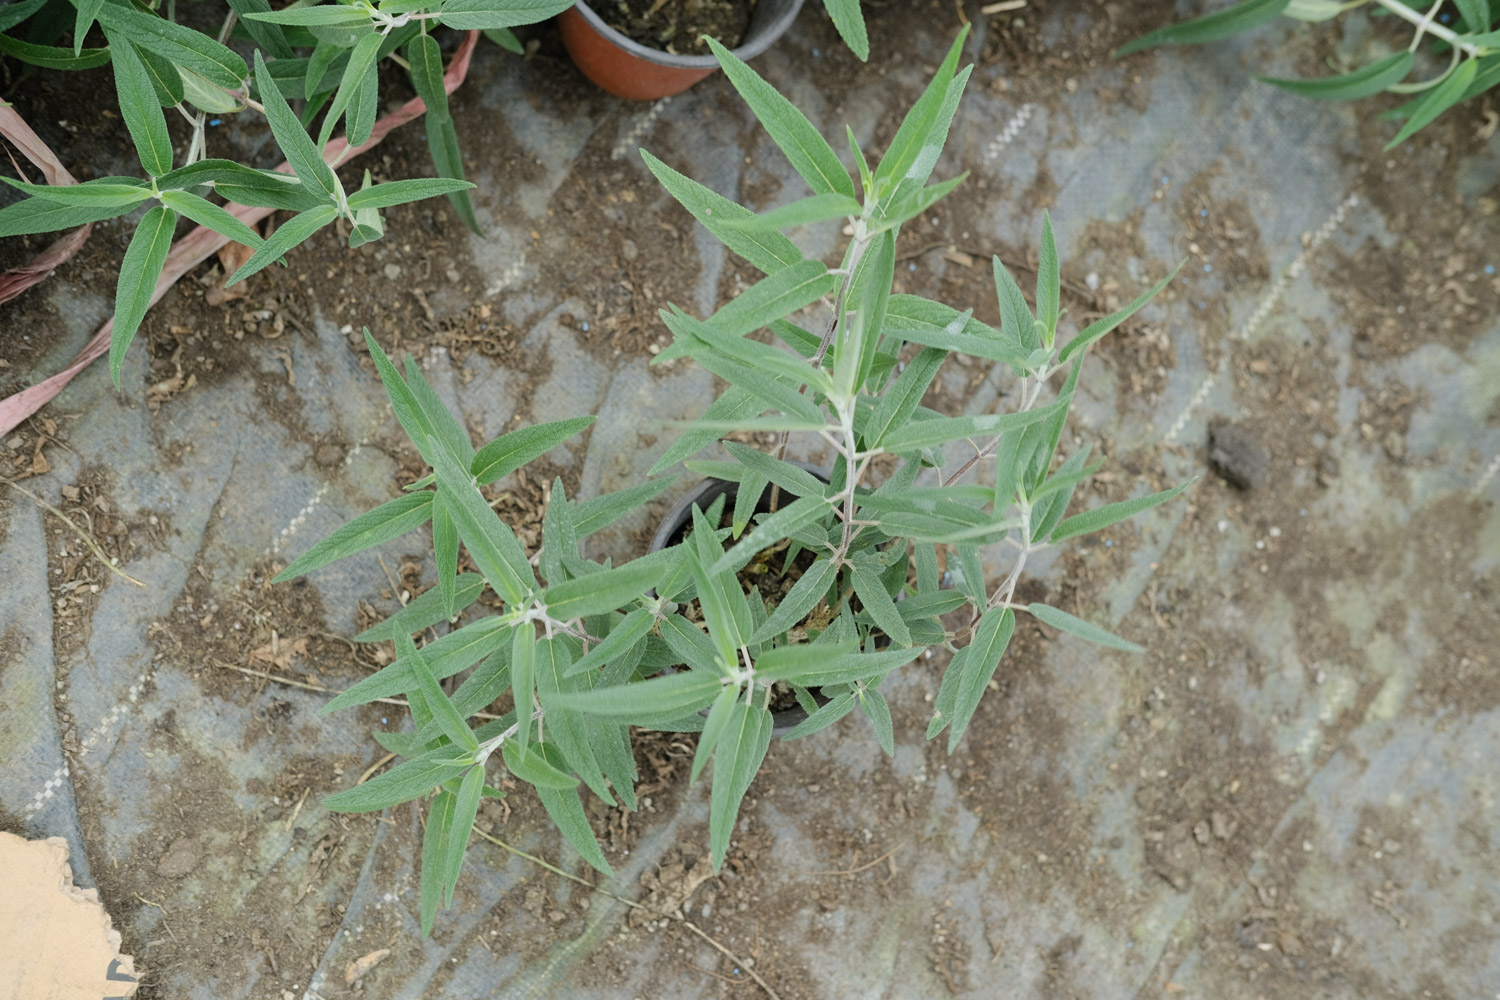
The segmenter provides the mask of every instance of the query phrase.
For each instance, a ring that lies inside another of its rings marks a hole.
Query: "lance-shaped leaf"
[[[371,208],[383,208],[407,203],[472,188],[476,185],[465,181],[441,178],[412,178],[378,184],[350,195],[347,200],[350,209]]]
[[[773,612],[754,632],[750,638],[752,644],[763,643],[780,635],[803,620],[827,594],[837,574],[838,567],[829,559],[820,559],[808,568],[781,600]]]
[[[324,146],[332,134],[332,130],[354,98],[356,90],[363,83],[367,69],[373,66],[384,36],[373,33],[362,36],[353,48],[337,90],[326,114],[317,141],[319,147]],[[325,7],[312,9],[331,9]]]
[[[655,475],[674,464],[696,453],[719,438],[721,432],[717,428],[722,422],[739,421],[751,418],[765,409],[765,405],[759,397],[744,388],[731,385],[710,404],[701,418],[679,436],[678,440],[652,467],[649,474]]]
[[[936,348],[925,348],[909,361],[905,369],[880,398],[872,415],[863,430],[864,439],[871,448],[878,446],[890,432],[908,422],[947,356],[947,352]]]
[[[128,208],[152,197],[150,186],[133,178],[123,177],[109,177],[77,184],[52,186],[19,181],[9,178],[1,178],[5,183],[42,201],[62,205],[105,208]]]
[[[511,641],[515,627],[514,622],[495,616],[481,619],[443,636],[424,647],[423,654],[436,678],[442,679],[466,669]],[[332,700],[320,710],[320,715],[406,692],[417,687],[410,665],[399,659],[376,673],[358,682]]]
[[[471,754],[477,752],[478,743],[474,735],[447,695],[443,692],[429,666],[409,635],[404,633],[398,636],[397,648],[401,657],[407,659],[418,684],[418,689],[434,719],[455,746],[463,748]]]
[[[676,171],[643,149],[641,154],[647,166],[672,196],[729,249],[765,273],[770,274],[802,261],[803,255],[788,238],[777,231],[746,230],[732,224],[755,219],[754,213],[721,196],[694,180]]]
[[[718,676],[718,654],[712,641],[699,626],[676,614],[669,614],[660,619],[659,631],[671,652],[677,656],[680,662],[701,671],[703,676]],[[683,565],[690,568],[690,562],[685,559]]]
[[[249,75],[244,60],[232,50],[200,32],[153,14],[144,13],[129,5],[107,2],[97,9],[97,20],[111,33],[118,32],[143,48],[148,48],[179,66],[195,72],[221,87],[234,88],[241,87]]]
[[[956,75],[957,65],[969,31],[967,24],[959,33],[942,63],[922,95],[909,111],[874,172],[875,185],[884,209],[900,201],[903,194],[923,187],[935,166],[969,73],[968,69]]]
[[[769,711],[752,705],[748,694],[745,700],[737,701],[715,750],[710,810],[710,843],[713,868],[716,873],[720,870],[727,850],[740,804],[763,760],[768,747],[773,725]]]
[[[310,549],[274,578],[273,582],[283,582],[312,571],[337,560],[383,543],[417,528],[431,518],[434,495],[430,490],[401,495],[346,523]]]
[[[107,48],[74,50],[67,48],[36,44],[0,34],[0,52],[11,56],[21,62],[46,68],[69,71],[95,68],[107,64],[111,58],[111,50]]]
[[[865,686],[859,690],[860,703],[876,734],[877,740],[884,752],[889,756],[894,756],[894,741],[893,724],[888,702],[875,686]]]
[[[973,318],[969,312],[962,313],[945,305],[915,295],[891,295],[887,307],[884,332],[930,347],[959,352],[1019,366],[1026,359],[1028,351],[1012,333],[997,330]]]
[[[703,617],[723,668],[728,669],[737,663],[738,649],[745,644],[752,629],[748,603],[738,581],[731,570],[712,571],[707,568],[723,552],[716,534],[701,510],[696,506],[692,508],[693,533],[688,543],[693,551],[690,563]]]
[[[338,211],[331,205],[322,205],[302,212],[281,225],[225,283],[225,288],[242,281],[280,259],[289,251],[306,240],[337,217]]]
[[[1444,112],[1464,99],[1467,91],[1477,74],[1479,60],[1472,58],[1462,60],[1440,83],[1425,94],[1412,109],[1410,116],[1397,134],[1383,149],[1388,151],[1401,143],[1431,122]]]
[[[409,355],[405,361],[406,383],[412,399],[425,419],[426,433],[440,439],[451,452],[463,462],[470,462],[474,453],[474,449],[462,424],[453,416],[422,373],[420,366]]]
[[[537,785],[538,797],[550,817],[567,840],[591,866],[607,876],[613,873],[590,827],[578,793],[575,789],[563,789]],[[553,761],[556,751],[544,745],[542,749],[549,761]]]
[[[574,5],[568,0],[445,0],[440,7],[442,24],[460,30],[509,28],[545,21]]]
[[[769,374],[719,353],[699,351],[694,358],[699,365],[738,388],[742,388],[753,394],[760,404],[755,412],[771,407],[786,415],[784,420],[776,417],[777,422],[786,422],[820,428],[826,425],[826,418],[816,404],[782,377]],[[694,427],[713,427],[718,431],[726,429],[721,422],[711,423],[705,417],[694,423]],[[682,341],[677,341],[672,346],[682,348]],[[731,429],[740,429],[745,425],[741,424]]]
[[[1125,45],[1114,54],[1120,57],[1148,48],[1160,45],[1198,44],[1230,37],[1270,21],[1285,11],[1292,0],[1245,0],[1228,8],[1185,22],[1160,28]]]
[[[804,496],[762,518],[751,531],[745,534],[739,543],[729,550],[710,568],[710,572],[737,571],[749,562],[756,553],[790,535],[798,529],[820,517],[830,509],[828,501],[820,496]]]
[[[653,614],[647,609],[637,609],[624,617],[598,645],[568,667],[565,676],[571,677],[594,670],[622,655],[635,646],[651,629],[655,621]]]
[[[513,531],[487,503],[465,467],[449,449],[435,438],[428,438],[439,486],[444,490],[449,512],[475,565],[500,595],[511,605],[521,604],[535,588],[536,581],[525,554]]]
[[[1156,493],[1106,505],[1086,511],[1063,520],[1052,534],[1050,541],[1058,542],[1068,538],[1100,530],[1173,499],[1191,485],[1192,479],[1175,487]]]
[[[148,211],[139,223],[123,258],[116,291],[115,312],[110,347],[110,370],[113,383],[119,390],[121,367],[125,352],[133,339],[149,307],[156,284],[165,264],[178,216],[173,210],[157,205]]]
[[[617,722],[644,725],[674,721],[706,707],[714,700],[722,686],[722,678],[715,672],[694,670],[663,675],[639,682],[585,691],[559,693],[551,699],[561,707]]]
[[[568,581],[549,588],[542,597],[550,616],[560,621],[566,621],[616,610],[644,596],[656,586],[671,566],[672,554],[665,549],[617,567]]]
[[[784,317],[836,290],[837,280],[820,261],[804,260],[785,268],[760,280],[716,312],[709,322],[722,333],[732,336],[742,336]]]
[[[1051,347],[1060,315],[1060,266],[1050,219],[1050,213],[1044,211],[1035,300],[1037,304],[1037,320],[1044,332],[1044,347]]]
[[[1014,631],[1014,614],[1010,608],[988,610],[981,619],[972,642],[953,658],[943,678],[927,734],[929,740],[945,727],[949,727],[948,752],[951,754],[964,733],[1001,659]]]
[[[481,486],[494,482],[554,448],[591,425],[596,418],[587,416],[528,426],[499,436],[480,449],[470,464],[470,470]]]
[[[1122,638],[1106,630],[1066,612],[1046,604],[1031,603],[1026,610],[1041,621],[1060,630],[1099,645],[1128,652],[1140,653],[1145,651],[1143,647]]]
[[[568,639],[556,637],[538,643],[536,665],[537,690],[545,715],[545,729],[547,740],[555,746],[566,766],[578,775],[597,796],[610,805],[614,803],[591,744],[598,722],[557,705],[552,697],[558,693],[577,689],[581,682],[567,679],[567,671],[573,661]]]
[[[784,736],[782,740],[787,741],[803,738],[825,729],[849,714],[859,704],[856,690],[849,690],[830,699]]]
[[[222,207],[185,190],[168,190],[161,193],[160,198],[164,204],[194,222],[253,249],[261,246],[263,242],[258,233]]]
[[[701,356],[705,348],[711,348],[758,372],[777,376],[794,387],[809,384],[816,390],[827,393],[833,386],[825,372],[813,368],[793,355],[766,344],[724,331],[717,320],[706,323],[687,314],[674,305],[667,310],[661,311],[661,316],[683,350],[696,358]]]
[[[869,53],[869,40],[859,0],[824,0],[825,8],[846,45],[851,49],[861,61],[868,61]]]
[[[161,176],[171,171],[173,155],[171,142],[162,108],[148,72],[133,44],[124,37],[111,37],[112,62],[119,107],[144,169],[152,176]]]
[[[741,692],[740,688],[733,686],[725,686],[713,703],[706,720],[696,748],[690,776],[690,783],[695,783],[729,725]]]
[[[476,573],[462,573],[456,577],[451,615],[447,606],[447,597],[438,587],[427,590],[389,617],[355,636],[355,641],[369,643],[393,639],[402,632],[419,632],[435,624],[447,620],[465,609],[477,599],[485,587],[483,577]]]
[[[1066,407],[1066,400],[1060,400],[1046,406],[1018,412],[999,414],[983,414],[961,417],[942,417],[909,422],[894,431],[880,444],[884,451],[895,453],[907,453],[961,439],[1005,434],[1044,421]]]
[[[872,617],[877,625],[891,640],[894,645],[907,648],[912,642],[910,632],[904,619],[896,608],[895,603],[887,591],[875,567],[862,560],[853,563],[854,589],[865,609]]]
[[[452,816],[449,823],[445,850],[444,904],[451,905],[452,896],[476,817],[484,785],[484,765],[477,764],[465,774],[457,792]]]
[[[746,64],[713,38],[707,38],[708,42],[725,73],[793,167],[817,194],[836,193],[854,199],[855,193],[849,174],[838,160],[831,147],[797,108]]]
[[[763,653],[756,662],[756,674],[762,681],[782,680],[805,687],[818,687],[856,682],[885,674],[912,661],[924,651],[920,648],[892,649],[871,653],[859,652],[857,644],[821,642],[780,647]]]
[[[860,215],[861,204],[852,197],[839,193],[826,193],[810,196],[750,218],[728,221],[723,224],[745,231],[779,230],[824,221]]]
[[[444,70],[438,42],[429,34],[421,33],[407,44],[406,51],[413,87],[426,106],[425,127],[427,142],[436,173],[441,177],[461,181],[466,178],[444,83]],[[448,192],[448,199],[465,224],[478,235],[482,235],[467,189]]]
[[[455,747],[446,745],[406,761],[364,783],[326,797],[322,804],[330,810],[355,813],[376,811],[418,798],[473,764],[473,759]]]
[[[132,205],[96,204],[75,204],[52,201],[37,196],[0,208],[0,237],[37,234],[65,229],[126,214],[132,211]]]
[[[256,81],[265,110],[266,119],[278,144],[299,180],[311,194],[331,201],[339,190],[337,179],[297,117],[289,108],[276,82],[268,70],[261,52],[255,53]]]
[[[457,796],[453,792],[441,791],[434,799],[429,809],[426,826],[423,835],[419,903],[421,933],[425,937],[430,934],[437,910],[442,900],[448,893],[444,875],[447,868],[447,850],[448,832],[451,828]]]
[[[1176,276],[1186,261],[1185,257],[1161,280],[1126,306],[1090,324],[1063,348],[1059,355],[1059,364],[1065,364],[1080,351],[1085,350],[1132,316],[1164,289]]]
[[[578,538],[582,539],[602,529],[632,511],[640,508],[677,481],[675,475],[658,480],[649,481],[576,503],[573,513],[574,529]]]
[[[533,698],[537,653],[537,643],[533,626],[528,621],[515,629],[511,657],[511,677],[513,698],[517,716],[514,744],[517,753],[524,754],[528,746],[533,710]]]
[[[293,58],[294,53],[279,25],[250,19],[251,14],[267,13],[271,10],[268,0],[227,0],[228,6],[238,14],[247,32],[258,45],[270,52],[274,59]]]
[[[1260,76],[1260,80],[1308,98],[1333,101],[1352,100],[1374,95],[1403,80],[1411,71],[1415,55],[1409,51],[1400,51],[1351,72],[1319,79],[1295,79]]]

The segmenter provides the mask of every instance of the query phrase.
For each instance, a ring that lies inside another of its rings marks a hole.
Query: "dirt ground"
[[[866,3],[876,61],[860,65],[811,3],[789,39],[757,68],[794,93],[827,132],[850,119],[867,148],[882,148],[963,16],[976,19],[975,79],[940,176],[971,168],[970,184],[901,234],[897,286],[999,320],[987,258],[998,253],[1027,286],[1043,207],[1061,221],[1067,315],[1078,327],[1129,300],[1184,255],[1190,261],[1161,304],[1102,343],[1090,364],[1069,448],[1089,441],[1110,460],[1075,503],[1102,503],[1199,477],[1186,502],[1045,559],[1020,593],[1103,621],[1151,650],[1141,658],[1101,654],[1027,620],[955,755],[922,738],[944,658],[924,660],[890,682],[898,755],[885,759],[863,721],[772,750],[748,797],[724,874],[707,874],[705,789],[687,786],[693,736],[639,733],[640,813],[587,805],[617,877],[596,893],[476,837],[454,904],[425,943],[414,932],[418,810],[345,817],[317,805],[385,756],[367,731],[403,727],[401,709],[382,703],[329,719],[316,709],[393,655],[349,638],[433,582],[424,537],[400,539],[360,568],[275,587],[269,577],[321,534],[420,474],[420,460],[383,409],[358,330],[417,357],[478,435],[600,408],[600,425],[494,491],[499,511],[532,543],[556,475],[572,497],[617,487],[672,438],[652,419],[696,415],[711,386],[680,363],[644,368],[669,335],[655,315],[669,301],[705,311],[755,280],[750,267],[720,254],[638,165],[634,145],[701,168],[756,207],[800,196],[722,78],[651,111],[600,95],[570,67],[550,26],[530,30],[527,61],[484,47],[453,106],[489,241],[472,238],[441,201],[390,209],[385,240],[352,251],[330,230],[226,296],[221,262],[203,264],[146,318],[118,399],[93,372],[0,443],[0,473],[40,493],[153,591],[146,606],[60,522],[0,488],[0,564],[19,567],[0,624],[0,683],[19,706],[27,655],[40,656],[75,806],[69,813],[0,793],[0,828],[38,836],[74,823],[88,868],[144,978],[139,997],[867,997],[1500,997],[1493,754],[1500,751],[1500,534],[1492,460],[1500,453],[1500,197],[1493,97],[1451,113],[1391,154],[1377,103],[1310,109],[1247,81],[1265,66],[1311,74],[1370,40],[1296,28],[1223,46],[1110,61],[1110,51],[1158,23],[1161,11],[1132,3],[1062,3],[981,18],[978,2]],[[60,367],[107,311],[127,228],[103,223],[77,260],[5,309],[0,327],[0,390],[10,392]],[[78,104],[67,77],[40,72],[3,90],[79,178],[124,171],[128,137]],[[525,793],[483,805],[479,830],[593,881]],[[954,414],[996,405],[1009,385],[972,359],[957,359],[926,402]],[[414,123],[357,164],[382,180],[428,173],[427,147]],[[655,525],[639,520],[598,542],[623,556],[643,548]],[[40,241],[0,240],[0,267],[33,254]],[[0,756],[26,748],[0,709]],[[1146,136],[1156,113],[1188,122]],[[345,972],[388,948],[359,979]],[[111,459],[121,434],[141,441]]]

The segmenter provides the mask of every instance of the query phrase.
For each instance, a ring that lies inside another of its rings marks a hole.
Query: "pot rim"
[[[589,26],[614,45],[633,56],[655,64],[680,69],[710,70],[719,68],[719,61],[712,55],[677,55],[640,44],[608,26],[585,0],[576,0],[573,9]],[[790,26],[800,12],[803,0],[790,0],[787,9],[774,19],[752,33],[744,44],[730,51],[744,62],[761,54],[771,47]]]

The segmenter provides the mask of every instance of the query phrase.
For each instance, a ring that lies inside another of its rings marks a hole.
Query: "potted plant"
[[[581,553],[587,536],[664,492],[672,479],[651,479],[604,496],[574,501],[556,481],[545,514],[541,550],[528,553],[480,490],[588,427],[589,417],[523,428],[476,448],[411,362],[404,377],[367,332],[367,342],[398,419],[432,470],[396,498],[338,529],[278,575],[284,581],[431,521],[439,584],[359,638],[396,641],[398,659],[329,702],[330,711],[404,693],[412,706],[411,732],[375,734],[404,763],[326,800],[329,808],[366,812],[430,796],[422,862],[421,923],[425,930],[453,888],[481,797],[502,794],[487,770],[495,761],[535,791],[563,834],[592,866],[610,871],[578,798],[580,784],[607,802],[635,805],[629,725],[699,733],[692,780],[713,760],[709,840],[716,870],[724,858],[737,811],[774,735],[773,706],[783,696],[807,715],[785,738],[806,737],[859,708],[889,754],[893,728],[881,681],[935,645],[953,649],[928,727],[929,738],[947,729],[950,752],[964,732],[1022,614],[1118,650],[1139,647],[1052,606],[1016,601],[1016,584],[1034,551],[1107,526],[1170,499],[1188,485],[1068,515],[1074,490],[1099,467],[1082,448],[1058,464],[1053,461],[1088,348],[1157,295],[1171,274],[1125,308],[1060,341],[1059,266],[1049,221],[1043,221],[1035,313],[997,258],[994,271],[1003,322],[999,330],[945,304],[892,292],[896,232],[964,179],[927,185],[969,74],[957,71],[962,34],[874,167],[849,137],[857,183],[802,113],[716,42],[713,54],[814,193],[802,200],[758,216],[645,155],[650,170],[702,224],[767,276],[705,320],[673,307],[662,315],[676,339],[660,357],[691,357],[729,386],[661,458],[654,473],[678,464],[732,487],[687,508],[687,525],[632,562],[605,566]],[[922,397],[949,353],[956,350],[1006,366],[1017,378],[1009,412],[949,417],[922,407]],[[805,258],[780,229],[832,220],[848,221],[853,234],[838,267]],[[836,457],[822,478],[781,455],[793,432],[825,440]],[[726,460],[692,461],[700,450],[735,430],[776,431],[781,445],[769,453],[728,441]],[[411,633],[457,618],[488,588],[501,604],[418,649]],[[983,577],[980,546],[1009,544],[1013,565],[997,586]],[[820,334],[786,318],[821,299],[832,300],[832,319]],[[471,728],[469,718],[505,694],[514,706],[501,718]],[[975,455],[955,468],[944,465],[943,445],[968,440]],[[460,544],[479,572],[458,573]],[[747,336],[768,327],[781,347]],[[470,670],[450,695],[439,682]]]
[[[607,92],[629,99],[653,100],[681,93],[716,70],[718,63],[701,36],[714,37],[743,61],[762,53],[792,26],[804,0],[716,0],[710,4],[689,0],[579,0],[558,18],[562,38],[571,58],[584,75]],[[823,0],[844,41],[863,61],[869,57],[867,33],[858,0]]]
[[[142,212],[121,262],[109,348],[111,375],[118,389],[121,362],[147,311],[169,282],[231,239],[254,252],[228,280],[230,285],[283,258],[285,254],[336,220],[348,226],[351,248],[384,237],[383,208],[445,194],[465,223],[478,232],[450,110],[443,59],[435,33],[439,26],[471,32],[454,61],[465,66],[480,29],[501,45],[520,51],[509,28],[547,19],[570,5],[571,0],[364,0],[272,9],[264,1],[227,4],[216,36],[177,23],[170,3],[164,13],[123,2],[77,2],[76,18],[59,16],[41,0],[25,0],[0,8],[0,53],[33,65],[69,71],[112,65],[118,110],[138,155],[142,177],[105,177],[74,185],[52,186],[0,178],[28,196],[0,209],[0,237],[53,232]],[[361,189],[347,192],[333,168],[388,129],[423,112],[436,178],[410,178],[373,186],[367,170]],[[248,112],[263,116],[287,162],[277,170],[263,170],[235,158],[209,157],[210,130],[226,115]],[[377,124],[379,64],[388,60],[404,67],[419,101]],[[177,225],[183,218],[221,237],[216,243],[199,242],[193,260],[168,262]],[[276,209],[296,213],[266,239],[251,226]],[[164,110],[176,110],[188,123],[187,143],[175,149]],[[106,46],[85,47],[97,34]]]

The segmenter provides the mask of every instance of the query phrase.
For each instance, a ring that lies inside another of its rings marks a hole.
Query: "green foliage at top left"
[[[167,0],[164,10],[130,0],[22,0],[0,8],[0,54],[38,67],[80,71],[111,65],[119,113],[140,161],[142,177],[102,177],[75,186],[51,187],[0,177],[28,197],[0,209],[0,237],[43,233],[142,212],[121,262],[110,352],[111,375],[118,389],[122,360],[151,302],[179,220],[183,218],[248,246],[255,252],[228,282],[241,282],[340,218],[349,226],[351,248],[379,238],[385,233],[379,209],[444,194],[467,225],[478,232],[446,93],[441,50],[433,29],[481,30],[504,48],[519,50],[509,28],[542,21],[573,5],[571,0],[393,0],[303,3],[273,11],[267,0],[226,0],[220,29],[212,36],[177,21],[175,0]],[[387,60],[402,67],[427,107],[425,130],[437,176],[373,184],[367,171],[361,189],[346,193],[333,167],[344,154],[329,145],[341,124],[349,149],[371,138],[379,100],[378,66]],[[234,157],[211,158],[206,154],[209,117],[244,112],[263,115],[291,172],[258,169]],[[288,210],[296,214],[264,240],[226,206]],[[165,109],[176,110],[192,130],[184,152],[172,145]]]

